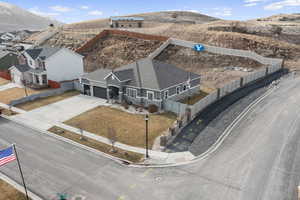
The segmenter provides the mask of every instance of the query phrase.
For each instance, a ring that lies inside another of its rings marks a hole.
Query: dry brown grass
[[[140,162],[143,157],[143,155],[137,153],[125,151],[118,148],[115,148],[116,152],[114,152],[113,154],[111,145],[108,145],[89,138],[80,139],[80,136],[75,133],[69,131],[61,128],[59,127],[53,127],[48,130],[48,131],[64,137],[74,141],[76,142],[87,146],[98,150],[107,154],[130,161],[136,163]],[[59,131],[63,131],[63,133],[59,133]]]
[[[190,105],[193,105],[208,95],[209,94],[205,92],[200,90],[199,93],[196,94],[190,97],[187,97],[179,102]]]
[[[11,81],[1,78],[0,79],[0,85],[4,85],[10,82]]]
[[[1,180],[0,181],[0,200],[24,200],[25,198],[24,194],[20,192],[13,187],[7,183]]]
[[[19,114],[20,113],[15,112],[11,110],[0,107],[0,113],[6,115],[7,116],[11,116]]]
[[[7,104],[8,104],[13,100],[19,99],[25,97],[25,90],[22,88],[10,88],[12,89],[3,90],[5,91],[0,91],[0,102]],[[29,96],[30,95],[40,93],[46,91],[46,89],[44,90],[35,90],[27,88],[27,92]]]
[[[47,105],[72,97],[77,95],[80,94],[78,91],[69,91],[62,94],[48,97],[39,99],[32,101],[20,104],[19,103],[16,107],[27,111],[31,110]]]
[[[65,122],[67,124],[71,126],[81,128],[92,133],[102,136],[107,137],[107,130],[110,126],[115,129],[117,133],[117,141],[123,143],[133,146],[141,147],[145,147],[145,123],[143,115],[139,115],[127,113],[113,108],[105,107],[101,107],[96,108],[82,114],[72,119]],[[160,114],[150,115],[149,126],[149,143],[151,147],[154,142],[155,138],[159,136],[172,125],[176,118],[173,114],[168,113],[166,114]]]

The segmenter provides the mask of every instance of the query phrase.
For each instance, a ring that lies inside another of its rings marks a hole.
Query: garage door
[[[106,88],[98,87],[94,86],[93,88],[94,96],[100,98],[107,99],[107,92]]]

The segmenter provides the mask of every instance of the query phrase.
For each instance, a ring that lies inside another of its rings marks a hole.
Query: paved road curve
[[[257,106],[238,126],[215,153],[208,158],[188,166],[160,169],[138,169],[123,167],[109,160],[45,135],[36,132],[5,120],[0,120],[0,147],[10,143],[16,143],[20,148],[20,156],[24,169],[24,173],[29,186],[34,192],[48,199],[53,199],[57,192],[66,192],[71,195],[80,194],[91,200],[187,200],[238,200],[269,200],[296,199],[295,188],[299,181],[300,163],[300,84],[300,78],[285,80],[278,89]],[[19,180],[16,164],[12,163],[0,169],[4,173],[13,178]]]

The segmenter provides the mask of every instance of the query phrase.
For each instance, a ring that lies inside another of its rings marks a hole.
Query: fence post
[[[240,79],[240,87],[243,87],[244,78],[242,76]]]
[[[217,99],[220,99],[220,88],[218,88],[217,91]]]

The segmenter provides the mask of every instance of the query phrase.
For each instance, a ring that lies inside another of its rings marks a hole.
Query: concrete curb
[[[232,130],[236,125],[243,117],[250,112],[252,108],[260,102],[274,91],[274,88],[265,93],[265,94],[254,101],[229,125],[219,138],[207,151],[200,155],[188,161],[184,161],[179,163],[175,163],[153,164],[134,164],[131,162],[127,160],[115,157],[105,153],[89,147],[73,141],[62,136],[57,135],[48,131],[41,130],[37,128],[29,126],[26,124],[18,120],[10,118],[10,117],[3,115],[2,116],[7,119],[14,122],[31,129],[45,134],[60,140],[78,147],[96,154],[102,156],[103,156],[120,164],[124,166],[128,166],[136,168],[157,168],[172,167],[185,165],[194,163],[200,160],[202,160],[206,158],[216,151],[218,148],[223,142],[230,134]],[[189,153],[192,154],[188,151],[184,152],[180,152],[180,153],[185,154]],[[171,153],[169,153],[167,159],[169,158]]]
[[[1,172],[0,173],[0,179],[6,182],[16,189],[21,192],[25,195],[24,187],[20,184],[15,181],[7,176]],[[28,195],[30,199],[35,200],[43,200],[43,199],[34,193],[29,190],[28,191]]]
[[[55,138],[62,141],[72,145],[76,146],[85,150],[96,154],[107,158],[112,160],[118,163],[119,164],[126,165],[132,164],[132,162],[127,160],[115,157],[105,153],[92,148],[81,144],[73,141],[62,136],[57,135],[48,131],[41,130],[34,127],[29,126],[26,124],[18,120],[10,118],[10,117],[3,115],[1,115],[2,117],[6,119],[14,122],[18,124],[27,128],[29,128],[39,133],[42,133]]]
[[[136,165],[138,164],[129,165],[132,167],[141,168],[145,167],[156,168],[175,167],[194,163],[204,159],[208,157],[215,152],[230,134],[231,132],[238,123],[250,112],[251,112],[254,107],[272,93],[275,89],[276,88],[272,88],[272,89],[268,91],[263,95],[250,104],[225,130],[215,143],[205,152],[193,159],[189,161],[178,163],[174,163],[157,165],[153,164],[143,165]]]

